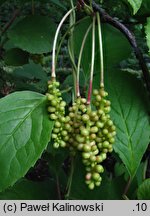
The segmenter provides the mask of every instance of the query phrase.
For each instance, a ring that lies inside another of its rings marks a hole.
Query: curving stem
[[[100,59],[100,66],[101,64],[100,71],[100,87],[102,87],[103,89],[104,85],[104,65],[103,50],[102,36],[101,25],[100,17],[99,13],[96,13],[98,25],[98,34],[99,38],[98,36],[99,40],[99,45]]]
[[[88,93],[87,104],[90,104],[91,100],[92,89],[93,79],[94,68],[95,54],[95,15],[93,18],[93,22],[92,26],[93,24],[92,35],[92,52],[91,65],[90,80]]]
[[[80,70],[81,60],[83,52],[83,51],[87,37],[92,27],[92,23],[88,28],[84,36],[81,46],[78,60],[77,71],[77,80],[76,87],[77,97],[81,96],[80,95],[79,82]]]
[[[52,59],[52,68],[51,75],[52,79],[55,79],[56,75],[55,70],[55,57],[56,53],[55,55],[56,50],[56,46],[58,37],[58,35],[63,24],[66,19],[72,12],[73,11],[77,8],[75,7],[71,9],[64,15],[64,16],[58,26],[56,31],[53,44]]]

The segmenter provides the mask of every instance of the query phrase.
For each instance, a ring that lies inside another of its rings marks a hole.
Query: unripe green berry
[[[101,156],[102,155],[98,155],[97,157],[96,155],[96,161],[97,163],[101,163],[103,160]]]
[[[94,126],[95,127],[91,127],[90,130],[91,133],[97,133],[98,131],[98,127]]]
[[[63,115],[60,119],[61,122],[65,122],[66,120],[66,119]]]
[[[84,152],[82,154],[83,159],[89,159],[90,157],[90,153]]]
[[[99,92],[96,88],[95,90],[94,88],[93,93],[94,96],[99,95]]]
[[[108,148],[109,146],[109,142],[108,141],[104,141],[102,145],[104,149],[105,148]]]
[[[106,122],[107,118],[104,114],[101,118],[102,123],[103,122]]]
[[[69,115],[70,118],[74,118],[75,116],[76,115],[72,112],[70,112]]]
[[[81,132],[81,134],[86,137],[87,136],[89,135],[89,130],[85,128],[86,129],[82,129]]]
[[[100,110],[99,108],[98,113],[100,116],[104,114],[104,112],[101,108]]]
[[[110,144],[111,143],[114,143],[115,141],[115,139],[113,137],[109,139]]]
[[[86,144],[84,144],[83,147],[83,151],[86,152],[90,152],[91,150],[91,146],[90,146]]]
[[[85,122],[89,121],[89,115],[85,114],[83,115],[82,116],[82,121]]]
[[[47,97],[48,100],[52,101],[54,98],[54,96],[50,94],[48,94]]]
[[[54,133],[58,134],[60,130],[58,129],[60,128],[54,128],[53,131]]]
[[[54,114],[50,114],[50,118],[53,120],[56,120],[57,118],[58,117]]]
[[[114,131],[110,134],[112,134],[112,136],[116,136],[116,131]]]
[[[78,150],[81,151],[83,150],[83,146],[85,145],[81,144],[78,144],[77,147]]]
[[[101,181],[99,181],[95,182],[95,184],[96,186],[100,186],[101,185]]]
[[[108,149],[106,148],[101,151],[104,153],[108,153]]]
[[[111,128],[112,131],[116,131],[116,129],[115,125],[112,125]]]
[[[91,162],[95,162],[96,160],[96,156],[95,155],[91,155],[90,158],[90,159]]]
[[[93,190],[95,186],[93,182],[91,182],[88,184],[88,188],[91,190]]]
[[[105,107],[104,110],[105,113],[109,113],[111,110],[111,108],[109,107]]]
[[[103,145],[102,143],[98,143],[97,145],[99,149],[101,149]]]
[[[61,132],[62,136],[67,136],[68,134],[66,130],[64,130]]]
[[[69,136],[67,135],[63,137],[63,139],[64,141],[68,141],[69,140]]]
[[[104,135],[107,135],[108,133],[108,129],[103,129],[103,131],[102,131]]]
[[[86,112],[86,106],[83,104],[82,103],[79,107],[79,108],[82,112]]]
[[[103,173],[104,171],[104,169],[102,165],[99,164],[95,166],[94,169],[95,171],[99,173]]]
[[[60,107],[65,107],[66,106],[66,102],[64,101],[63,101],[60,103]]]
[[[104,123],[99,121],[98,122],[97,120],[96,125],[98,128],[103,128],[104,127]]]
[[[100,95],[96,95],[96,101],[100,102],[102,98],[101,97]]]
[[[55,99],[51,101],[52,106],[56,106],[57,105],[57,101]]]
[[[59,143],[55,142],[53,145],[53,147],[57,149],[58,147],[59,149]]]
[[[62,140],[60,142],[60,146],[62,147],[66,147],[66,143]]]
[[[68,123],[69,123],[70,119],[70,117],[68,116],[65,117],[65,122]]]
[[[108,126],[112,126],[113,125],[113,121],[112,120],[108,120],[107,123]]]
[[[96,172],[95,171],[92,175],[92,179],[95,179],[93,180],[98,181],[100,177],[100,174]]]
[[[60,128],[61,127],[61,123],[59,121],[55,121],[55,127]]]
[[[91,151],[93,151],[97,150],[97,146],[96,145],[92,145],[91,147]]]
[[[97,149],[91,153],[95,154],[93,155],[97,155],[99,152],[99,150]]]
[[[57,134],[53,133],[52,134],[52,138],[55,139],[57,138]]]
[[[95,138],[96,140],[96,135],[97,134],[94,133],[90,134],[90,139],[94,140]]]
[[[87,101],[85,98],[81,98],[81,103],[85,104]]]
[[[101,153],[102,160],[105,160],[107,158],[107,154],[105,153]]]
[[[76,140],[80,143],[84,143],[85,139],[84,137],[78,134],[77,136],[76,134]]]
[[[48,107],[48,112],[51,112],[52,113],[56,111],[56,108],[51,106]]]

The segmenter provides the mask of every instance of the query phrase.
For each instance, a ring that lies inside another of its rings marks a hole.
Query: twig
[[[130,43],[133,48],[134,51],[137,59],[138,59],[140,67],[141,67],[143,73],[143,77],[146,85],[146,87],[149,93],[150,93],[150,74],[144,59],[140,49],[137,44],[136,39],[133,33],[123,24],[114,18],[112,17],[101,8],[98,4],[93,1],[92,4],[94,11],[95,11],[99,12],[103,21],[108,23],[110,24],[122,32],[126,37]]]
[[[132,180],[130,176],[128,180],[128,181],[124,190],[123,196],[127,196],[127,194],[129,190]]]
[[[57,174],[56,175],[56,183],[57,187],[58,199],[61,200],[61,193],[60,189],[59,178]]]
[[[10,27],[15,20],[19,14],[20,13],[20,9],[16,9],[13,14],[12,17],[7,24],[6,24],[1,32],[1,35],[5,33]]]

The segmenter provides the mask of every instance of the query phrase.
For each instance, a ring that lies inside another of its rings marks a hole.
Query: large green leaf
[[[102,27],[103,49],[104,47],[104,61],[105,69],[111,68],[119,64],[119,62],[127,58],[128,58],[129,55],[131,51],[131,48],[127,40],[122,33],[117,30],[113,27],[107,24],[103,24]],[[92,21],[90,18],[83,21],[78,25],[75,27],[74,34],[74,44],[75,54],[77,58],[79,55],[81,44],[85,33],[89,26]],[[91,44],[92,46],[91,30],[87,38],[84,49],[82,59],[82,66],[84,73],[85,73],[89,72],[90,68],[91,58]],[[99,55],[99,46],[97,28],[96,29],[96,41],[95,62],[95,72],[99,72],[100,68]]]
[[[136,14],[139,9],[140,9],[142,2],[142,0],[128,0],[128,1],[132,7],[133,9],[133,14]]]
[[[137,196],[139,200],[150,200],[150,178],[148,179],[146,179],[139,187],[137,192]]]
[[[49,120],[46,109],[46,97],[38,93],[27,91],[22,92],[17,92],[12,94],[5,97],[0,100],[0,163],[0,168],[1,172],[0,177],[0,191],[4,190],[9,186],[14,184],[17,180],[26,174],[30,167],[34,165],[38,158],[39,158],[46,147],[50,139],[50,135],[53,125]]]
[[[50,51],[52,47],[54,34],[55,32],[55,25],[49,17],[36,15],[34,16],[30,16],[26,17],[20,21],[15,25],[8,31],[8,36],[13,44],[17,47],[22,49],[31,53],[38,53],[38,54],[42,53],[46,53]]]
[[[5,53],[4,58],[4,60],[7,65],[16,66],[18,66],[23,65],[28,63],[29,54],[27,52],[23,51],[22,50],[17,48],[14,48],[9,50]]]
[[[147,24],[145,28],[146,33],[147,43],[149,50],[150,53],[150,18],[147,18]]]
[[[119,155],[126,167],[131,177],[133,178],[137,170],[143,155],[149,143],[150,139],[150,127],[148,111],[148,107],[147,103],[145,99],[145,92],[141,82],[137,78],[130,74],[116,69],[117,70],[108,71],[105,75],[105,80],[106,88],[109,93],[109,97],[112,104],[112,108],[111,115],[117,127],[117,134],[116,141],[114,145],[114,149]],[[98,88],[99,84],[98,82],[99,78],[95,77],[94,85]]]
[[[0,194],[0,200],[42,200],[57,199],[56,192],[56,185],[54,181],[50,181],[39,182],[35,182],[24,179],[18,181],[14,186],[8,189],[1,193]]]

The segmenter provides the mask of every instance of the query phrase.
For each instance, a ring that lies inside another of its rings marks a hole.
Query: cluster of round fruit
[[[61,97],[61,92],[57,89],[59,85],[54,82],[49,84],[49,89],[48,98],[50,105],[47,110],[50,112],[50,118],[55,121],[56,119],[52,135],[52,137],[54,140],[54,147],[68,147],[74,155],[77,151],[81,152],[83,164],[85,165],[86,172],[85,181],[89,188],[90,189],[94,189],[94,187],[100,185],[102,179],[100,175],[104,170],[101,164],[106,158],[108,152],[112,152],[113,148],[112,145],[115,141],[116,129],[111,119],[109,114],[110,110],[110,101],[106,99],[108,93],[102,88],[93,91],[92,109],[90,105],[87,105],[87,99],[79,97],[73,104],[69,109],[69,115],[65,116],[65,104]]]
[[[64,129],[64,124],[68,121],[67,119],[69,118],[65,117],[65,110],[66,102],[62,100],[60,89],[59,91],[59,86],[60,84],[54,80],[48,82],[48,91],[47,95],[48,103],[48,108],[49,116],[51,120],[55,121],[52,136],[52,138],[54,142],[54,144],[53,144],[55,148],[58,148],[59,146],[64,147],[66,146],[66,142],[65,141],[66,137],[64,136],[68,135],[64,132],[63,127]]]

